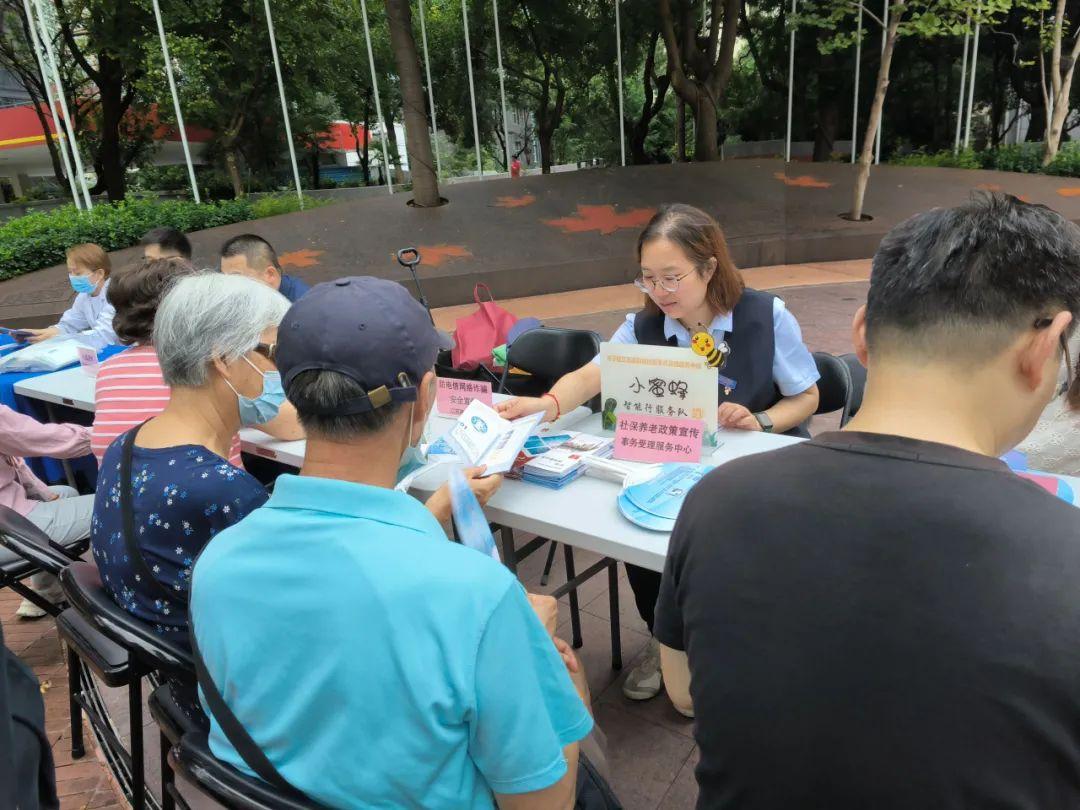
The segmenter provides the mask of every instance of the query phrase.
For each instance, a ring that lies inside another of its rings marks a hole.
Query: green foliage
[[[92,211],[80,211],[70,205],[49,211],[32,213],[0,224],[0,280],[63,262],[68,246],[85,242],[95,243],[110,251],[134,245],[151,228],[169,225],[185,233],[297,210],[298,202],[294,194],[262,198],[254,202],[244,199],[198,204],[187,201],[159,201],[148,199],[130,199],[120,203],[96,205]],[[324,204],[321,200],[305,199],[306,208]]]
[[[999,171],[1025,173],[1037,173],[1057,176],[1080,177],[1080,143],[1070,142],[1064,144],[1053,162],[1048,166],[1042,166],[1043,148],[1042,143],[1021,143],[978,152],[968,149],[954,155],[951,149],[933,153],[918,151],[892,158],[889,163],[893,165],[995,170]]]
[[[951,150],[944,150],[934,153],[929,153],[919,150],[903,155],[894,156],[889,162],[894,165],[920,167],[961,168],[966,169],[978,169],[983,168],[980,156],[970,149],[966,149],[954,154]]]
[[[283,193],[279,195],[274,195],[258,198],[251,203],[252,217],[257,219],[291,213],[301,210],[299,201],[295,193]],[[328,204],[328,200],[304,195],[304,210],[308,210]]]

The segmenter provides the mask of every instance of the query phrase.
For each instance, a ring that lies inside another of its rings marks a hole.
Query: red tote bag
[[[498,305],[495,301],[487,284],[479,283],[474,287],[474,299],[478,307],[477,311],[456,321],[454,334],[456,345],[452,353],[452,361],[455,368],[471,370],[481,365],[493,366],[492,349],[505,344],[510,329],[517,320],[515,316]],[[488,300],[481,300],[480,292],[485,291]]]

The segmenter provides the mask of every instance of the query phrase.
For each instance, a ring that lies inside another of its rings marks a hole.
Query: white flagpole
[[[44,13],[39,0],[35,0],[40,35],[46,49],[46,61],[51,71],[55,88],[55,93],[60,103],[63,115],[63,121],[70,145],[76,173],[82,190],[86,210],[92,210],[93,206],[86,181],[81,158],[74,132],[73,124],[60,78],[55,53],[52,46],[51,38],[46,27]]]
[[[626,166],[625,131],[622,60],[621,55],[621,33],[620,8],[621,0],[614,0],[615,8],[617,58],[619,121],[621,165]],[[705,18],[705,8],[703,3],[703,27]]]
[[[794,17],[796,13],[796,0],[792,0],[791,12],[792,16],[792,26],[789,39],[789,65],[787,111],[787,124],[785,146],[785,162],[791,162],[792,130],[793,102],[795,30]]]
[[[471,46],[470,42],[466,0],[462,0],[462,7],[464,38],[466,52],[467,72],[469,84],[473,127],[478,176],[482,176],[483,172],[480,145],[473,73],[471,58]]]
[[[83,210],[83,204],[80,198],[64,139],[64,133],[56,109],[56,104],[51,88],[51,84],[41,54],[41,45],[32,11],[28,0],[23,0],[24,12],[27,18],[31,41],[31,46],[36,58],[45,91],[45,101],[50,111],[53,123],[55,138],[61,155],[64,171],[68,180],[74,204],[78,210]]]
[[[492,0],[494,19],[494,27],[496,40],[497,64],[500,87],[500,94],[505,146],[505,153],[507,172],[509,177],[511,160],[511,146],[509,138],[509,134],[505,92],[505,74],[502,63],[500,30],[497,0]]]
[[[438,130],[436,122],[436,110],[434,102],[427,36],[426,29],[424,6],[425,0],[418,0],[419,14],[421,27],[424,55],[432,128],[434,147],[438,178],[442,177],[440,152],[438,140]]]
[[[186,164],[194,201],[199,204],[201,201],[179,100],[159,4],[158,0],[152,0],[153,7],[159,35],[166,73],[169,85]]]
[[[858,6],[856,51],[854,83],[853,117],[851,143],[851,163],[855,164],[857,157],[857,140],[858,124],[861,59],[861,46],[863,14],[863,7],[861,1]]]
[[[973,105],[976,77],[976,66],[980,33],[981,0],[978,1],[976,12],[976,20],[973,41],[972,41],[971,64],[968,99],[967,104],[967,118],[963,143],[963,148],[968,149],[970,142]]]
[[[392,195],[393,190],[390,165],[387,144],[387,136],[396,137],[395,133],[387,133],[388,128],[382,113],[380,96],[377,83],[376,72],[366,7],[366,0],[361,0],[362,19],[364,27],[372,86],[375,102],[377,119],[380,124],[384,171],[388,192]],[[369,137],[367,132],[364,137]]]
[[[273,24],[272,15],[269,0],[264,0],[264,4],[269,36],[279,93],[290,157],[298,199],[301,210],[303,209],[303,197],[291,128],[290,118],[287,104]]]
[[[967,83],[967,74],[968,52],[970,34],[967,29],[970,25],[970,13],[967,17],[967,24],[965,29],[960,87],[957,110],[954,144],[954,154],[959,151],[964,118],[964,100]]]

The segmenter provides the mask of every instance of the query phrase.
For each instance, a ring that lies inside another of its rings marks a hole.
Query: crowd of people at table
[[[58,540],[87,535],[106,589],[123,608],[199,656],[232,712],[284,781],[326,806],[573,807],[588,780],[604,778],[604,753],[580,659],[558,635],[556,600],[527,592],[499,562],[446,539],[451,506],[445,487],[422,504],[398,485],[404,471],[423,459],[418,445],[435,400],[435,358],[448,346],[422,306],[399,284],[371,277],[347,277],[312,287],[283,274],[273,248],[257,235],[234,236],[220,250],[219,272],[195,270],[187,237],[164,228],[146,235],[143,259],[113,276],[107,254],[92,244],[72,247],[67,261],[76,302],[55,327],[33,332],[30,341],[76,332],[132,347],[101,364],[93,428],[43,423],[0,409],[0,499]],[[861,410],[844,429],[717,467],[687,495],[661,574],[627,564],[628,579],[653,641],[622,684],[628,699],[647,700],[662,693],[694,723],[700,808],[1076,807],[1080,800],[1080,599],[1080,511],[1012,472],[999,457],[1022,441],[1054,398],[1080,409],[1080,388],[1068,352],[1080,310],[1080,229],[1046,207],[991,194],[915,216],[888,232],[875,255],[867,300],[854,318],[852,342],[868,373]],[[699,209],[673,204],[660,210],[638,238],[637,253],[644,304],[610,340],[685,347],[702,330],[729,349],[717,420],[722,428],[806,435],[818,402],[818,371],[795,318],[776,295],[746,288],[716,221]],[[303,468],[277,477],[271,490],[242,466],[239,428],[256,427],[278,438],[307,438]],[[552,421],[600,393],[600,367],[591,363],[564,376],[543,397],[510,399],[497,407],[508,418],[541,412]],[[45,485],[29,472],[21,456],[77,457],[92,451],[100,463],[95,495]],[[251,774],[252,769],[212,711],[207,724],[214,755]],[[499,490],[500,477],[466,471],[481,504]]]

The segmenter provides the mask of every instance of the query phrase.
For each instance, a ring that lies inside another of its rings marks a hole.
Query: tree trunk
[[[818,116],[812,160],[816,162],[826,162],[830,160],[832,155],[839,125],[840,114],[837,94],[832,94],[819,103]]]
[[[1067,0],[1057,0],[1052,35],[1052,54],[1050,70],[1051,85],[1049,93],[1052,100],[1053,112],[1051,116],[1047,110],[1047,130],[1045,138],[1045,147],[1042,165],[1046,166],[1053,162],[1059,150],[1064,124],[1069,112],[1070,104],[1070,95],[1076,61],[1080,53],[1080,37],[1073,39],[1071,51],[1066,55],[1062,54],[1064,20]]]
[[[686,104],[677,94],[676,99],[677,106],[676,127],[676,160],[679,162],[687,162],[686,139]]]
[[[864,200],[874,153],[875,140],[880,125],[883,106],[889,83],[889,72],[897,38],[898,29],[906,9],[906,2],[899,2],[892,7],[890,20],[887,30],[885,47],[882,54],[874,95],[854,186],[852,208],[848,217],[858,223],[862,220]]]
[[[821,162],[830,160],[838,129],[840,116],[839,103],[842,96],[837,78],[838,68],[836,57],[832,54],[824,54],[817,57],[817,82],[816,117],[812,161]],[[811,41],[815,46],[813,50],[816,51],[816,41]]]
[[[28,88],[31,98],[31,103],[41,126],[49,153],[54,176],[58,185],[61,195],[66,196],[70,195],[70,187],[66,177],[63,172],[58,147],[63,148],[63,141],[59,140],[60,133],[56,133],[57,139],[52,138],[51,130],[47,117],[48,104],[44,102],[39,103],[34,92]]]
[[[645,143],[648,136],[651,122],[663,108],[669,84],[668,76],[654,76],[656,47],[659,40],[660,32],[655,30],[651,37],[642,76],[643,100],[640,116],[631,128],[630,137],[631,162],[636,165],[646,164],[651,161],[645,149]]]
[[[398,72],[403,103],[407,147],[415,204],[422,207],[434,207],[441,203],[429,128],[421,70],[413,33],[410,6],[408,0],[386,0],[386,5],[393,51]]]
[[[389,156],[390,165],[385,167],[386,175],[392,178],[391,182],[398,182],[402,180],[402,166],[396,138],[396,132],[394,124],[394,108],[389,104],[383,108],[386,129],[385,134]]]
[[[239,169],[235,144],[231,143],[226,146],[224,151],[226,167],[233,189],[234,197],[238,199],[244,196],[245,191]]]
[[[362,170],[365,187],[371,185],[370,166],[370,139],[371,127],[370,116],[371,96],[369,94],[365,96],[364,105],[364,135],[361,160]]]
[[[538,140],[540,148],[541,158],[541,166],[542,174],[550,174],[552,165],[552,151],[554,128],[547,125],[540,125],[538,128]]]
[[[320,188],[320,175],[319,156],[320,152],[317,142],[312,147],[309,154],[309,163],[311,178],[311,186],[314,190]]]
[[[694,162],[700,162],[719,160],[718,127],[717,110],[708,94],[701,92],[695,111],[694,123],[695,135],[695,141]]]
[[[98,83],[100,110],[99,150],[96,162],[100,165],[102,174],[98,179],[98,185],[104,188],[111,202],[118,202],[124,199],[126,192],[126,168],[123,164],[120,143],[120,128],[125,108],[123,102],[123,68],[108,56],[99,54],[99,69],[100,79]]]

